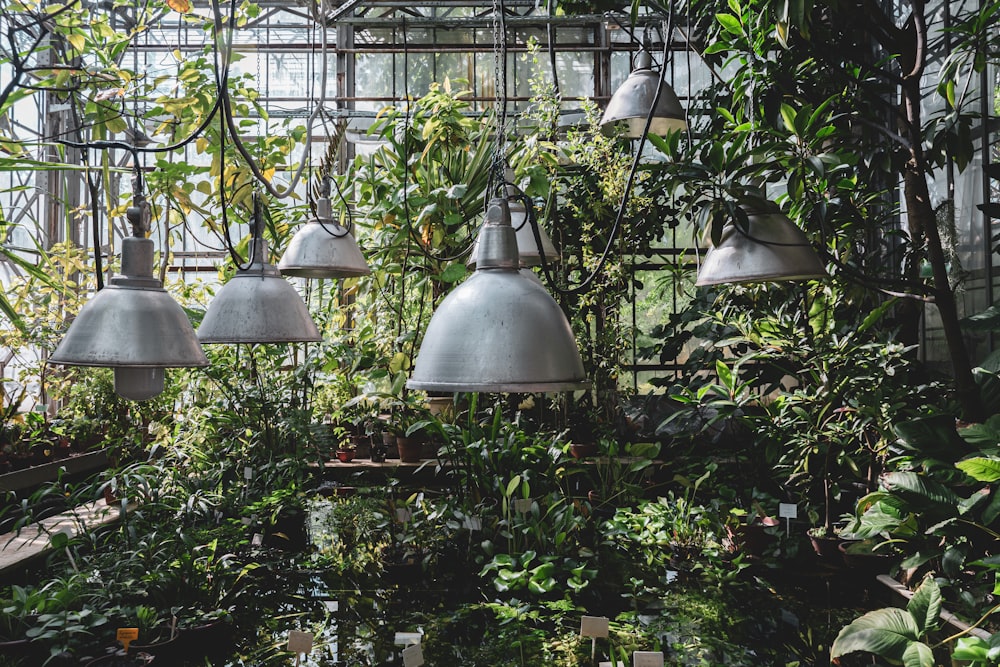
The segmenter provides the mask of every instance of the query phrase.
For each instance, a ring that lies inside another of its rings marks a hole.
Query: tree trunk
[[[929,168],[922,150],[922,132],[920,76],[923,70],[923,50],[919,48],[921,62],[916,62],[908,76],[904,77],[902,89],[903,99],[901,114],[905,120],[906,134],[910,141],[910,158],[903,176],[909,229],[913,243],[918,244],[922,241],[927,260],[932,269],[935,304],[938,309],[952,366],[956,394],[960,404],[963,418],[969,421],[983,421],[985,410],[979,389],[974,379],[970,360],[961,329],[954,291],[950,284],[945,256],[935,214],[931,205],[927,179]],[[921,17],[917,17],[917,26],[926,40],[926,30]]]

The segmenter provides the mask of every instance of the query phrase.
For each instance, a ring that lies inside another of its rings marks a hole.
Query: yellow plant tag
[[[116,640],[121,643],[122,643],[126,652],[128,651],[130,643],[138,639],[139,633],[138,628],[117,628]]]

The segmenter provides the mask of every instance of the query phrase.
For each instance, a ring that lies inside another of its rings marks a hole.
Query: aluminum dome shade
[[[87,302],[76,317],[49,360],[54,364],[125,368],[203,367],[209,364],[186,313],[153,276],[153,241],[144,238],[128,237],[122,241],[122,274],[111,278],[108,285]]]
[[[747,283],[821,279],[829,277],[825,267],[803,231],[780,211],[759,212],[743,208],[747,213],[747,228],[742,230],[734,220],[724,226],[719,244],[709,249],[699,270],[696,285],[700,286],[733,283]]]
[[[247,269],[241,269],[220,289],[211,302],[197,332],[198,339],[203,343],[287,343],[320,341],[321,336],[297,290],[282,277],[275,266],[267,262],[267,242],[259,238],[252,243],[252,263]]]
[[[349,230],[332,221],[330,200],[325,196],[316,201],[316,217],[309,220],[297,230],[278,264],[278,270],[285,275],[315,279],[352,277],[369,275],[371,271],[362,254],[356,240]]]
[[[651,58],[648,52],[643,50],[636,55],[634,69],[612,96],[600,122],[602,133],[612,137],[618,130],[619,126],[624,126],[624,134],[633,139],[642,137],[648,115],[655,99],[657,88],[661,88],[649,129],[650,133],[663,136],[673,131],[684,130],[687,126],[684,109],[672,87],[664,81],[661,86],[660,73],[651,69]]]
[[[570,325],[563,312],[540,283],[520,274],[516,240],[506,199],[496,198],[491,201],[480,237],[480,249],[476,272],[448,294],[432,316],[419,351],[408,387],[433,391],[524,392],[551,392],[583,388],[587,383],[584,368]]]

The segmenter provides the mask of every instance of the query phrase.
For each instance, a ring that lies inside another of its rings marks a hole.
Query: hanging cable
[[[291,178],[289,187],[283,191],[279,190],[263,173],[241,139],[232,110],[231,98],[227,86],[219,89],[220,105],[225,123],[230,132],[233,145],[244,159],[256,180],[262,184],[269,194],[278,199],[287,198],[295,192],[294,184],[300,179],[307,163],[305,154]],[[235,20],[236,0],[230,0],[230,14],[224,26],[219,0],[211,0],[216,28],[221,33],[224,27],[227,35],[224,42],[227,55],[225,62],[226,77],[228,81],[229,57],[232,51],[232,35],[235,29]],[[312,141],[312,131],[315,120],[320,114],[323,106],[322,101],[308,117],[306,125],[305,143],[308,147]],[[323,63],[321,88],[325,91],[326,83],[326,67]]]
[[[606,246],[602,252],[595,268],[582,282],[570,288],[561,288],[553,277],[550,264],[541,248],[541,236],[533,206],[526,205],[527,213],[530,219],[535,242],[539,246],[542,270],[550,286],[560,295],[571,296],[586,293],[602,273],[623,225],[624,219],[641,158],[664,83],[670,49],[670,36],[673,31],[673,6],[671,3],[667,21],[666,31],[667,36],[663,41],[663,61],[660,69],[659,80],[633,159]]]

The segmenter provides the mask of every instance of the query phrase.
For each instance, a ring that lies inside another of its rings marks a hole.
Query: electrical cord
[[[541,250],[541,236],[532,206],[526,203],[528,215],[531,220],[533,234],[540,251],[542,271],[548,284],[559,294],[565,296],[576,296],[587,292],[602,273],[623,225],[628,203],[637,174],[643,151],[665,80],[667,60],[670,48],[669,39],[664,39],[663,63],[660,68],[659,79],[653,99],[646,117],[642,133],[637,146],[607,243],[593,271],[581,282],[570,288],[562,288],[553,277],[551,267],[545,255]],[[671,3],[666,32],[668,36],[673,32],[673,7]]]

